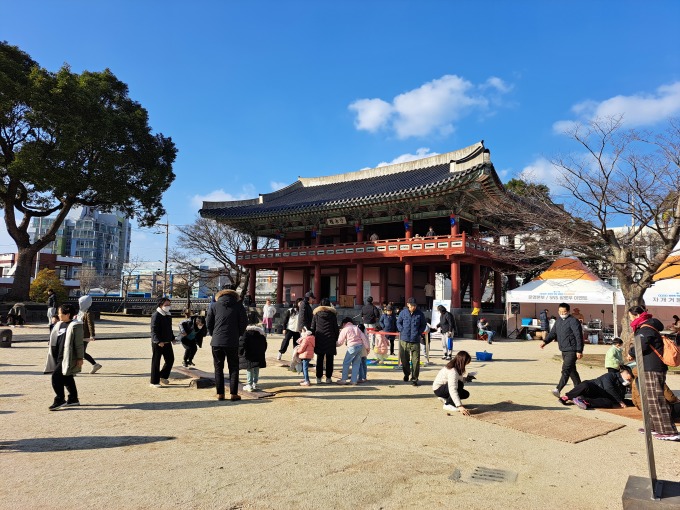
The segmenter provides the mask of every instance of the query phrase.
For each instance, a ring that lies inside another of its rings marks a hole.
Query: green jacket
[[[622,353],[624,352],[613,345],[607,352],[605,358],[605,368],[613,368],[618,369],[623,364],[623,360]]]

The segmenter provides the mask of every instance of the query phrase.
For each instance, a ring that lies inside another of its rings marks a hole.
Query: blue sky
[[[553,183],[548,158],[574,148],[558,131],[563,122],[588,119],[599,114],[622,114],[630,126],[657,127],[669,116],[680,116],[680,2],[671,1],[645,2],[445,1],[181,1],[0,1],[0,38],[20,47],[44,67],[55,71],[66,61],[74,71],[110,69],[130,87],[130,96],[148,109],[153,130],[172,137],[180,151],[174,168],[177,178],[163,198],[171,224],[189,224],[195,219],[202,199],[250,198],[294,182],[296,178],[339,173],[461,148],[484,139],[503,183],[529,168],[535,179]],[[136,228],[131,251],[146,260],[163,259],[164,237]],[[0,229],[0,251],[14,251],[3,225]]]

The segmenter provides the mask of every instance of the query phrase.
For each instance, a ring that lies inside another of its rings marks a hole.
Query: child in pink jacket
[[[302,386],[310,386],[309,373],[308,373],[310,361],[314,357],[315,337],[305,328],[303,328],[299,342],[298,349],[298,355],[302,363],[302,371],[304,379],[300,384]]]
[[[375,337],[374,352],[377,360],[377,364],[382,364],[387,359],[390,345],[389,341],[386,336],[376,334]]]
[[[353,323],[351,318],[347,317],[342,320],[342,326],[337,343],[338,347],[346,343],[347,349],[343,362],[342,373],[342,378],[336,382],[339,384],[347,384],[350,364],[351,364],[351,384],[357,384],[361,371],[360,367],[363,350],[369,351],[370,345],[367,337],[363,331]]]

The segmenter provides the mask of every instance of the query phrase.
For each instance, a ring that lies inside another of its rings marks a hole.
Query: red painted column
[[[413,297],[413,262],[405,258],[404,263],[404,297],[406,301],[411,297]],[[419,304],[424,304],[423,302]]]
[[[283,304],[284,284],[284,266],[280,265],[277,270],[277,283],[276,300],[276,304],[281,305]]]
[[[249,295],[254,299],[255,299],[256,287],[256,272],[257,272],[256,268],[252,267],[251,267],[249,272],[249,276],[248,295]]]
[[[314,266],[314,287],[313,292],[316,298],[318,303],[322,297],[329,297],[327,296],[321,296],[321,264],[317,261]]]
[[[455,236],[459,235],[459,219],[457,215],[454,215],[453,218],[455,222],[452,226],[451,224],[451,230],[450,234],[451,236]]]
[[[474,263],[472,267],[471,295],[471,304],[473,308],[481,308],[481,271],[479,263]]]
[[[389,267],[384,265],[380,267],[380,285],[379,283],[380,302],[388,302],[388,283]]]
[[[363,227],[362,229],[361,225],[356,225],[355,223],[355,230],[358,229],[358,232],[356,232],[356,241],[359,242],[363,242],[363,238],[364,234]]]
[[[304,296],[310,289],[310,273],[309,268],[305,267],[303,270],[303,285],[302,283],[303,288],[302,293],[299,297],[304,297]]]
[[[364,302],[363,297],[363,262],[356,262],[356,276],[355,299],[355,305],[363,306]]]
[[[347,295],[347,266],[343,266],[339,268],[338,281],[338,295]]]
[[[494,272],[494,308],[498,309],[502,308],[502,275],[500,271],[496,270]]]
[[[461,308],[460,273],[460,262],[457,260],[452,260],[450,272],[451,272],[451,308]]]

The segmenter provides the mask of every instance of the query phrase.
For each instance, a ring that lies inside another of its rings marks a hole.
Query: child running
[[[248,314],[248,325],[244,334],[239,338],[239,369],[246,369],[247,377],[247,384],[243,387],[244,391],[258,391],[259,370],[266,367],[266,362],[265,355],[267,347],[266,339],[263,328],[259,323],[259,317],[256,311],[250,311]]]
[[[435,394],[443,404],[443,409],[452,412],[459,412],[465,416],[469,416],[469,412],[462,404],[461,400],[469,398],[470,393],[464,389],[464,383],[469,382],[474,378],[474,374],[466,374],[466,367],[472,359],[467,351],[459,351],[447,365],[439,371],[433,383],[432,387]]]

